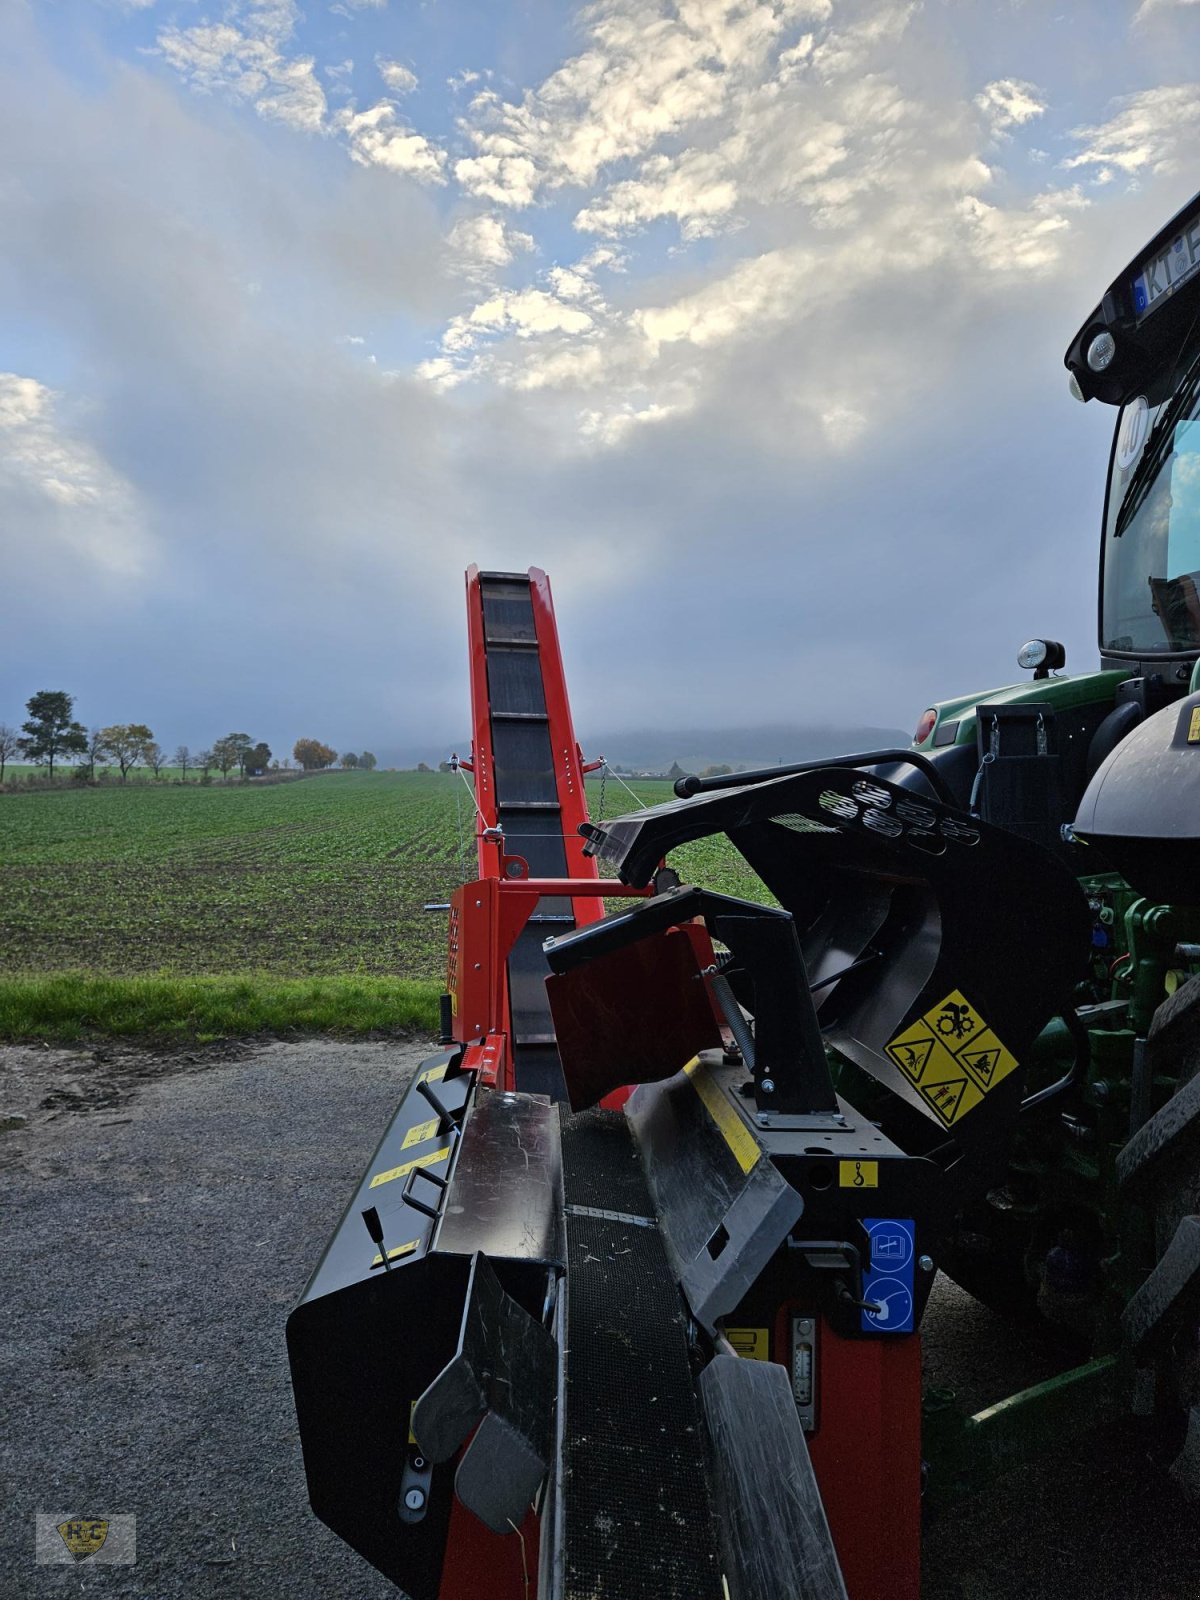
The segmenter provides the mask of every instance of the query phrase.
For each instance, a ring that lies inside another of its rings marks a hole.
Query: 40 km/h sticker
[[[917,1089],[945,1126],[949,1126],[978,1106],[989,1091],[1018,1067],[1018,1062],[961,992],[956,990],[887,1042],[886,1053]]]

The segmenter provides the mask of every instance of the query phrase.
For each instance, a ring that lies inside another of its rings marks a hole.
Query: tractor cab
[[[1118,407],[1105,504],[1100,576],[1099,643],[1104,665],[1160,674],[1167,684],[1186,685],[1200,650],[1200,352],[1200,199],[1197,195],[1123,271],[1078,333],[1066,356],[1073,391],[1081,400],[1095,398]]]

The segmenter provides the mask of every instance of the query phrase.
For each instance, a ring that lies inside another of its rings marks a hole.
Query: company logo
[[[118,1515],[105,1518],[65,1516],[61,1514],[38,1514],[35,1519],[36,1541],[36,1560],[38,1564],[56,1564],[133,1565],[136,1559],[135,1515]]]
[[[75,1561],[85,1560],[95,1555],[104,1547],[109,1531],[109,1520],[89,1520],[65,1521],[56,1525],[56,1530]]]

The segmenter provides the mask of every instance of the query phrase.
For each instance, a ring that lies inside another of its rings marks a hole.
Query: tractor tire
[[[1122,1326],[1135,1361],[1138,1408],[1167,1416],[1179,1447],[1169,1472],[1187,1498],[1200,1503],[1200,977],[1191,978],[1158,1006],[1147,1034],[1145,1069],[1152,1080],[1167,1077],[1177,1080],[1173,1096],[1132,1135],[1118,1157],[1117,1170],[1123,1194],[1153,1220],[1155,1264],[1123,1313]]]

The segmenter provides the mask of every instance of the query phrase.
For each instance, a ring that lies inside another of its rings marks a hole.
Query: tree
[[[105,749],[103,736],[104,730],[94,726],[88,732],[86,750],[86,768],[88,776],[88,781],[93,781],[95,776],[95,769],[98,763],[102,762],[105,754]]]
[[[208,779],[212,767],[216,765],[216,757],[212,750],[207,748],[199,751],[195,759],[195,766],[200,769],[204,780]]]
[[[128,772],[146,756],[149,746],[154,745],[154,737],[149,727],[143,724],[111,725],[100,730],[99,750],[113,757],[119,766],[122,782],[127,781]]]
[[[270,766],[272,753],[268,745],[261,740],[250,751],[245,760],[245,769],[254,772],[266,772]]]
[[[239,765],[241,757],[241,750],[236,740],[236,736],[227,736],[216,741],[212,749],[213,761],[225,778],[232,768]]]
[[[166,754],[162,747],[152,739],[145,743],[143,750],[143,758],[147,766],[151,768],[156,780],[160,778],[161,770],[166,762]]]
[[[357,769],[359,765],[359,758],[357,753],[349,752],[342,755],[341,760],[341,764],[344,769],[351,770]]]
[[[377,766],[377,760],[374,754],[368,751],[364,751],[359,758],[359,767],[371,772]]]
[[[338,759],[336,751],[316,739],[303,738],[296,741],[292,755],[305,771],[318,770],[331,766]]]
[[[237,751],[237,764],[243,779],[246,774],[249,753],[253,747],[253,742],[248,734],[235,732],[226,736]]]
[[[18,742],[20,750],[37,765],[47,764],[52,778],[56,757],[82,753],[87,748],[87,735],[84,726],[73,719],[73,697],[63,692],[41,691],[32,696],[25,705],[30,717],[22,724],[23,736]]]
[[[672,780],[677,780],[685,775],[683,770],[676,760],[672,765],[668,772],[667,777]]]
[[[5,765],[18,753],[20,746],[20,741],[15,730],[4,724],[0,724],[0,785],[4,780]]]
[[[181,744],[176,750],[173,760],[175,766],[181,770],[181,781],[186,782],[186,775],[189,767],[193,765],[190,749],[187,745]]]

